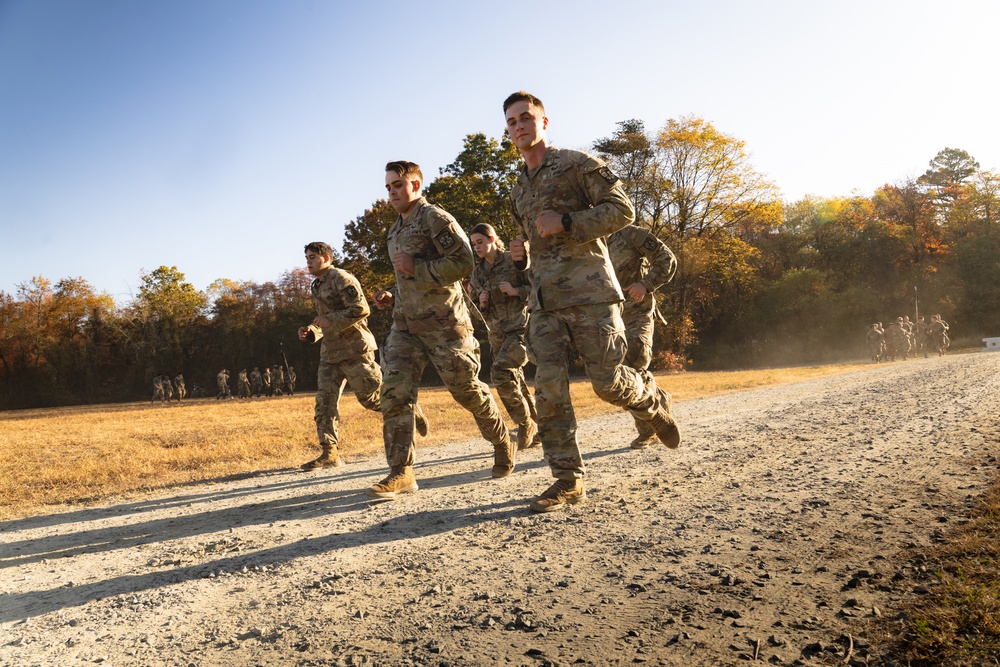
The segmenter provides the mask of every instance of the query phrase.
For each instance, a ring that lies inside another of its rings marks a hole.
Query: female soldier
[[[517,446],[519,450],[540,445],[537,430],[535,405],[526,383],[523,368],[527,361],[527,352],[524,339],[527,320],[527,308],[526,301],[529,287],[523,272],[515,268],[509,253],[490,224],[480,223],[473,227],[470,236],[472,247],[479,258],[470,277],[472,297],[482,313],[487,324],[492,355],[491,381],[509,414],[518,424]]]

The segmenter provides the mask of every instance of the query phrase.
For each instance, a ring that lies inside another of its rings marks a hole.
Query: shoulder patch
[[[658,248],[658,244],[656,238],[651,235],[648,235],[642,245],[643,248],[651,252],[655,252]]]
[[[447,250],[456,244],[456,237],[452,234],[450,229],[446,228],[439,233],[436,238],[438,243],[443,249]]]
[[[359,293],[356,287],[352,285],[348,285],[343,291],[344,296],[351,301],[357,301]]]
[[[597,173],[608,182],[609,185],[613,185],[620,180],[616,174],[610,170],[607,166],[603,166],[597,170]]]

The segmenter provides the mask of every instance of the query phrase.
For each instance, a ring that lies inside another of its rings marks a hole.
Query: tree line
[[[667,324],[657,328],[654,367],[725,368],[828,361],[864,353],[864,336],[869,324],[905,315],[941,313],[957,337],[971,341],[1000,333],[1000,235],[994,223],[1000,209],[1000,174],[983,169],[964,149],[945,148],[932,158],[924,175],[881,186],[873,194],[783,202],[778,187],[753,167],[743,141],[720,132],[704,119],[691,116],[672,119],[652,133],[637,119],[622,121],[612,133],[589,146],[620,176],[636,207],[637,221],[665,241],[678,258],[678,275],[655,297]],[[176,265],[142,274],[138,294],[121,306],[80,278],[64,278],[53,284],[41,275],[21,284],[14,296],[0,291],[0,409],[140,399],[149,395],[156,374],[183,372],[188,381],[212,388],[217,370],[279,364],[283,351],[307,390],[314,381],[318,353],[296,340],[295,329],[314,315],[308,288],[312,278],[301,268],[262,284],[219,279],[203,293],[188,283]],[[490,222],[507,241],[518,234],[510,219],[508,197],[522,164],[511,142],[480,133],[466,136],[460,154],[425,188],[428,199],[450,211],[467,231],[478,222]],[[395,281],[384,238],[397,213],[381,198],[345,226],[345,240],[334,264],[355,273],[370,296]],[[390,313],[374,310],[368,324],[381,341],[392,323]]]

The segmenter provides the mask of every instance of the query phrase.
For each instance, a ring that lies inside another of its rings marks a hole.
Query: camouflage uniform
[[[904,361],[908,358],[909,346],[909,339],[901,321],[897,321],[891,325],[886,333],[887,352],[891,360],[895,361],[897,356],[901,356]]]
[[[331,325],[322,330],[319,367],[317,373],[317,390],[314,415],[319,444],[335,447],[339,441],[339,404],[345,385],[349,383],[361,405],[369,410],[380,411],[379,400],[381,372],[375,360],[376,342],[365,321],[371,312],[359,282],[350,272],[331,266],[311,283],[311,294],[316,313],[327,318]]]
[[[163,403],[165,399],[164,391],[161,376],[155,376],[153,380],[153,397],[152,395],[151,403],[159,400]]]
[[[488,293],[488,302],[482,313],[489,329],[489,341],[491,348],[491,381],[508,413],[515,422],[525,428],[529,419],[536,420],[537,416],[533,398],[526,383],[523,367],[527,362],[527,352],[525,344],[525,332],[527,320],[526,301],[529,289],[524,273],[515,267],[509,252],[498,251],[492,264],[483,258],[477,262],[470,277],[470,282],[474,291],[473,299],[478,302],[478,294],[484,291]],[[502,282],[508,282],[519,291],[517,296],[508,295],[498,287]]]
[[[217,382],[218,390],[217,399],[227,398],[231,398],[232,396],[229,385],[229,373],[224,369],[217,374]]]
[[[931,349],[937,352],[941,357],[950,344],[950,340],[947,334],[950,327],[946,322],[939,318],[934,318],[928,326],[928,335]]]
[[[872,361],[877,363],[881,361],[885,345],[883,332],[876,325],[872,325],[866,335],[866,343],[870,352]]]
[[[178,402],[179,402],[187,396],[186,385],[182,374],[178,374],[175,378],[174,382],[175,382],[177,394],[177,398]]]
[[[252,396],[258,397],[261,395],[263,387],[263,382],[262,375],[256,366],[249,376],[251,387],[251,392]]]
[[[511,194],[512,215],[527,240],[531,289],[529,300],[528,349],[536,364],[535,398],[543,450],[555,478],[566,480],[583,478],[585,471],[576,435],[577,425],[570,397],[568,370],[572,345],[582,357],[595,392],[601,399],[626,409],[643,420],[654,419],[660,402],[669,400],[665,393],[661,398],[652,374],[625,366],[626,340],[621,304],[623,296],[609,258],[605,237],[634,221],[634,210],[619,179],[599,160],[582,152],[549,147],[541,164],[531,173],[524,167]],[[570,231],[542,238],[534,222],[545,209],[572,215]]]
[[[250,385],[246,369],[241,369],[238,375],[237,385],[239,398],[250,398]]]
[[[428,361],[435,367],[441,379],[457,402],[472,413],[482,436],[497,448],[510,446],[510,435],[488,386],[478,379],[480,368],[479,348],[460,281],[473,269],[473,254],[465,233],[450,214],[420,197],[405,220],[400,214],[387,233],[389,257],[402,250],[414,257],[414,276],[395,271],[393,323],[382,351],[383,375],[380,398],[384,421],[383,432],[387,461],[393,470],[412,466],[414,462],[414,410],[421,376]]]
[[[275,396],[282,396],[285,388],[285,373],[283,368],[275,364],[272,375],[273,379],[272,385]]]
[[[263,390],[266,396],[273,396],[273,379],[272,379],[270,367],[265,367],[264,371],[262,375],[262,382]]]
[[[634,283],[640,283],[648,290],[642,301],[637,302],[625,295],[622,316],[625,327],[627,346],[624,365],[639,371],[647,370],[651,361],[656,305],[653,293],[673,278],[677,268],[677,260],[666,244],[648,230],[634,225],[629,225],[611,234],[607,241],[610,259],[620,285],[625,292]],[[648,442],[655,438],[655,433],[649,423],[636,417],[635,423],[639,436],[634,443]]]

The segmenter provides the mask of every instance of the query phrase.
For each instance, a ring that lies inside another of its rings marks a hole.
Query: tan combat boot
[[[392,468],[388,476],[370,488],[365,492],[369,497],[381,499],[394,499],[403,494],[416,492],[418,488],[411,466],[399,466]]]
[[[633,449],[643,449],[653,445],[657,442],[657,438],[656,433],[649,422],[643,421],[639,419],[635,419],[635,423],[638,434],[636,438],[628,445]]]
[[[343,465],[338,452],[334,445],[326,444],[322,444],[322,454],[317,458],[302,465],[300,469],[308,471],[320,468],[333,467],[339,467]]]
[[[428,422],[424,413],[418,403],[414,404],[415,425],[416,429],[420,436],[425,437],[428,432]]]
[[[508,433],[506,433],[502,442],[494,445],[494,463],[491,473],[493,478],[503,478],[509,476],[513,470],[515,463],[515,444]]]
[[[678,447],[681,437],[679,428],[671,413],[671,395],[658,387],[658,401],[657,409],[649,423],[656,435],[668,448],[673,449]]]
[[[536,422],[529,416],[524,422],[518,426],[517,439],[517,450],[519,451],[540,445],[541,442],[538,436],[538,430]]]
[[[559,510],[566,506],[582,502],[586,498],[586,494],[582,479],[559,479],[539,496],[534,499],[530,505],[531,510],[542,513]]]

